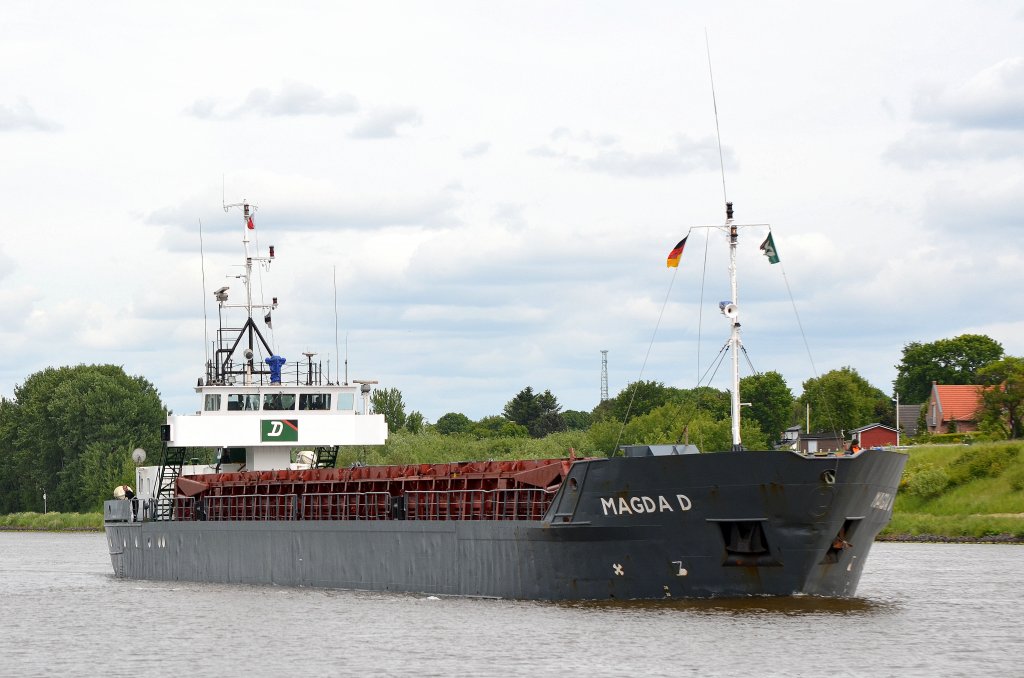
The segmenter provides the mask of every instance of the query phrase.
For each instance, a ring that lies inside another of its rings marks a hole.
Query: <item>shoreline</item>
[[[0,526],[0,532],[93,532],[100,533],[104,531],[102,527],[72,527],[49,529],[29,527],[27,526]]]
[[[903,533],[901,534],[881,534],[876,537],[875,542],[924,543],[974,544],[1024,544],[1024,538],[1009,534],[988,535],[979,537],[959,535],[947,535],[925,534],[915,535]]]

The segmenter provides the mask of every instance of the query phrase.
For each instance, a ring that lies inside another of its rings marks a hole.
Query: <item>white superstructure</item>
[[[275,353],[263,332],[271,330],[271,313],[279,304],[276,296],[270,304],[255,303],[252,287],[254,263],[268,270],[276,255],[271,245],[266,256],[258,256],[250,241],[256,207],[244,202],[224,207],[242,209],[244,274],[232,276],[244,284],[243,303],[229,304],[229,286],[220,287],[213,293],[218,305],[219,327],[205,371],[195,388],[201,407],[193,414],[170,414],[161,434],[167,450],[177,450],[173,455],[164,454],[163,466],[138,468],[137,481],[140,498],[171,491],[171,483],[181,474],[190,476],[229,471],[257,471],[306,467],[317,463],[321,451],[331,460],[341,446],[384,445],[389,434],[384,415],[368,414],[371,385],[376,381],[346,383],[335,383],[313,359],[314,353],[304,352],[305,361],[290,362]],[[192,457],[191,448],[216,449],[215,460],[207,465]],[[225,315],[233,309],[245,311],[242,326],[225,327]],[[259,328],[253,314],[263,319],[265,330]]]

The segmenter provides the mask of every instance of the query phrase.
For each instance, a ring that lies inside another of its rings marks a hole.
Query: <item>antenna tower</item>
[[[607,359],[608,350],[601,350],[602,357],[601,380],[601,390],[600,401],[603,402],[609,400],[608,387],[608,382]]]

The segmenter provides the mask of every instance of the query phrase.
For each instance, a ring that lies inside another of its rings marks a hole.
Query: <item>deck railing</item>
[[[155,509],[158,502],[170,502],[171,510],[167,513],[176,521],[208,520],[213,521],[365,520],[541,520],[551,505],[555,493],[540,489],[409,491],[396,498],[385,492],[284,494],[276,495],[256,494],[228,495],[149,500],[144,511],[139,511],[136,520],[155,520],[157,513]]]
[[[384,520],[392,518],[391,498],[388,492],[367,492],[363,493],[311,493],[301,495],[299,505],[299,518],[307,520]]]
[[[411,520],[539,520],[546,514],[554,494],[541,489],[512,489],[506,490],[410,491],[405,493],[406,503],[406,519]]]
[[[274,521],[295,519],[297,498],[295,494],[277,495],[262,495],[250,494],[243,495],[209,496],[197,501],[197,511],[205,511],[205,519],[219,521]]]

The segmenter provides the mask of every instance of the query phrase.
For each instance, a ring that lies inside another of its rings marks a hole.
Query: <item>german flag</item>
[[[688,235],[678,242],[678,243],[670,252],[667,258],[667,267],[678,267],[678,264],[684,250],[688,236]]]

